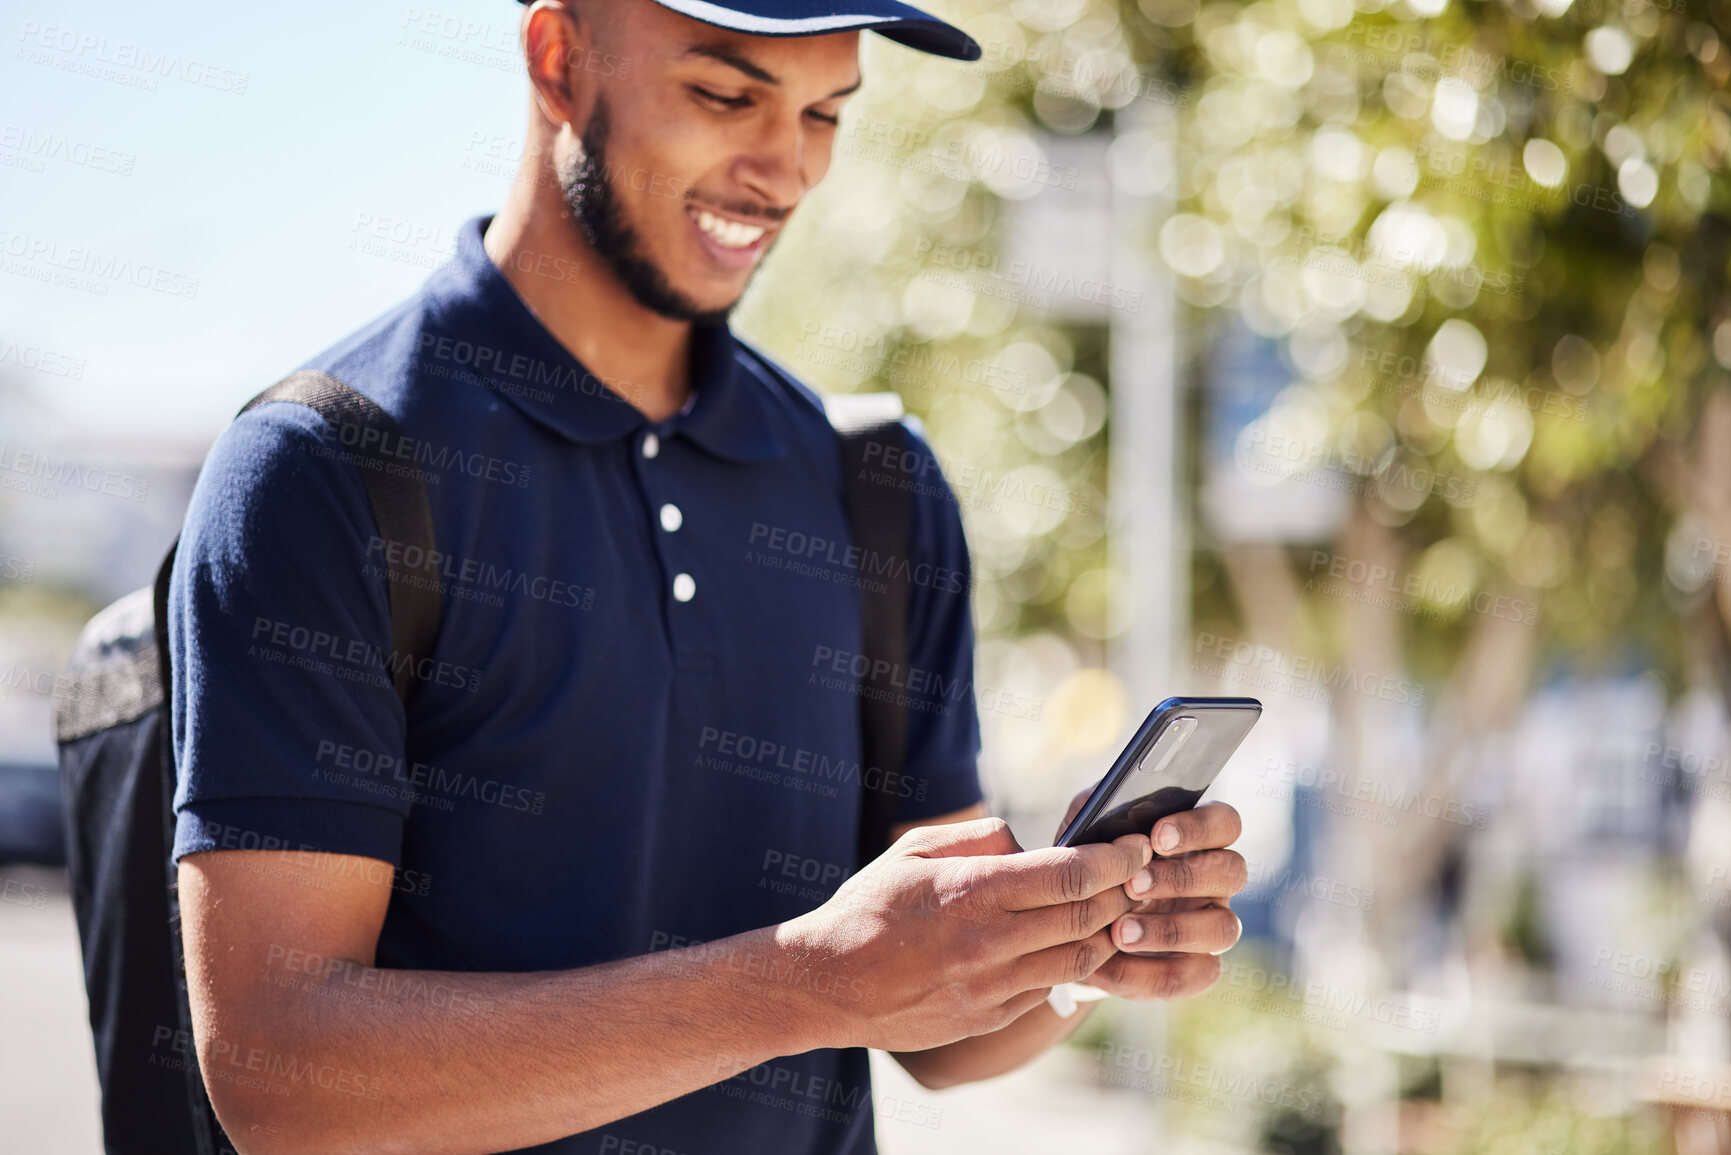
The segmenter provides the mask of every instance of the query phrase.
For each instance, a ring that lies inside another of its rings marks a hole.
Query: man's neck
[[[555,338],[610,389],[655,422],[677,413],[690,396],[691,323],[667,319],[640,304],[591,248],[564,208],[556,184],[518,179],[507,202],[490,223],[483,238],[486,253],[527,306]]]

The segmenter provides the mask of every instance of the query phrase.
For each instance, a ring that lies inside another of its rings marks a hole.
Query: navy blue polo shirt
[[[392,646],[385,578],[390,555],[414,548],[379,538],[350,436],[300,405],[272,402],[241,415],[216,443],[196,486],[176,560],[170,601],[173,735],[178,768],[176,856],[222,848],[304,849],[376,859],[394,887],[376,955],[380,967],[485,973],[574,968],[711,940],[779,922],[819,906],[852,871],[863,778],[857,694],[907,694],[911,729],[898,819],[931,818],[980,801],[967,556],[956,503],[916,438],[915,488],[909,668],[872,672],[860,659],[859,556],[848,548],[838,441],[813,393],[763,370],[722,325],[698,329],[693,349],[693,404],[655,424],[588,373],[537,320],[483,250],[484,217],[462,227],[456,254],[414,297],[302,366],[328,371],[376,401],[402,425],[389,457],[427,482],[439,558],[405,560],[440,588],[444,615],[430,676],[404,712],[382,661]],[[859,1048],[789,1056],[541,1151],[619,1151],[627,1140],[676,1151],[872,1152],[867,1054]],[[422,993],[459,1023],[476,1012],[456,984]]]

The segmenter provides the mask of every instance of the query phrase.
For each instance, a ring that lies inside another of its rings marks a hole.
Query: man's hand
[[[1118,949],[1106,929],[1135,905],[1123,887],[1153,858],[1148,837],[1129,834],[1110,844],[1022,852],[1003,820],[988,818],[909,831],[879,858],[840,887],[828,903],[781,926],[803,962],[842,981],[837,987],[872,991],[866,1001],[836,1001],[834,1046],[867,1046],[892,1051],[918,1051],[1000,1029],[1041,1003],[1053,985],[1095,976]]]
[[[1137,1000],[1171,1000],[1191,997],[1206,991],[1219,979],[1221,966],[1218,955],[1237,943],[1243,925],[1229,907],[1229,899],[1247,884],[1247,868],[1243,857],[1228,847],[1241,835],[1241,821],[1236,809],[1225,803],[1211,802],[1159,820],[1149,833],[1157,856],[1124,885],[1123,893],[1133,906],[1113,923],[1110,933],[1117,948],[1086,981],[1106,992]],[[1073,799],[1059,830],[1076,814],[1090,791],[1084,790]]]

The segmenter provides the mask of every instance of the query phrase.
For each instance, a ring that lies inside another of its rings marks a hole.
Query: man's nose
[[[752,146],[736,163],[736,174],[741,183],[752,190],[765,203],[783,210],[791,210],[811,186],[811,175],[807,168],[809,156],[804,133],[799,125],[778,118],[766,124]]]

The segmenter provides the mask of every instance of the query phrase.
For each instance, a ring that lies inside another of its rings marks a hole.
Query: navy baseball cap
[[[805,36],[868,29],[915,50],[965,61],[978,60],[982,54],[980,46],[962,30],[898,0],[726,0],[725,4],[706,0],[657,0],[662,6],[694,20],[746,34],[766,36]]]

